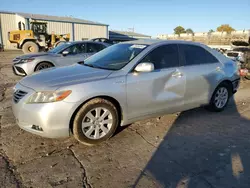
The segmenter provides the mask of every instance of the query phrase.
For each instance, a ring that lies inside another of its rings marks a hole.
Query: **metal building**
[[[44,21],[48,23],[48,32],[49,34],[53,32],[57,34],[63,34],[70,33],[71,41],[80,40],[84,40],[94,38],[108,38],[109,36],[108,29],[108,25],[96,22],[76,18],[68,17],[64,17],[54,16],[35,14],[24,13],[8,12],[2,11],[0,14],[0,44],[3,44],[5,49],[16,49],[16,44],[11,44],[8,40],[8,32],[14,30],[18,30],[18,24],[20,21],[25,24],[25,29],[30,29],[30,21]]]
[[[113,41],[118,42],[133,40],[140,39],[150,39],[151,37],[151,36],[143,34],[133,32],[129,31],[122,31],[113,30],[109,31],[109,39]]]

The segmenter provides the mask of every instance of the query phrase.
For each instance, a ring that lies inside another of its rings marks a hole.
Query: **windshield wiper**
[[[86,66],[94,68],[99,68],[91,64],[85,64],[83,63],[84,66]]]
[[[94,68],[102,69],[107,70],[118,70],[116,69],[108,68],[104,67],[96,66],[98,65],[89,64],[85,64],[81,62],[79,62],[79,64],[83,64],[82,65]]]

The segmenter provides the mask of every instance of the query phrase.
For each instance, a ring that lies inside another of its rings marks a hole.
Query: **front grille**
[[[20,90],[18,90],[14,92],[13,97],[14,102],[17,103],[27,94],[27,92]]]

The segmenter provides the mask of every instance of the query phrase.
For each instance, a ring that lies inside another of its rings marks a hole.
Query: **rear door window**
[[[154,64],[155,69],[161,69],[174,67],[178,67],[179,65],[179,59],[178,46],[175,44],[168,44],[170,45],[165,45],[158,47],[152,51],[146,56],[145,56],[141,62],[149,62]]]
[[[183,57],[184,61],[184,65],[188,66],[191,65],[201,65],[205,64],[218,63],[219,61],[209,52],[203,48],[198,46],[192,45],[183,44],[179,44],[180,51]]]
[[[78,44],[79,53],[86,53],[86,43],[80,43],[82,44]]]

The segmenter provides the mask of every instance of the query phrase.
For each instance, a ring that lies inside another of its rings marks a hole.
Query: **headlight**
[[[26,63],[31,62],[35,59],[33,58],[29,58],[27,59],[23,59],[18,63]]]
[[[66,90],[68,91],[44,91],[35,93],[31,96],[29,98],[27,102],[28,103],[47,103],[61,101],[71,94],[72,91],[70,90]]]

